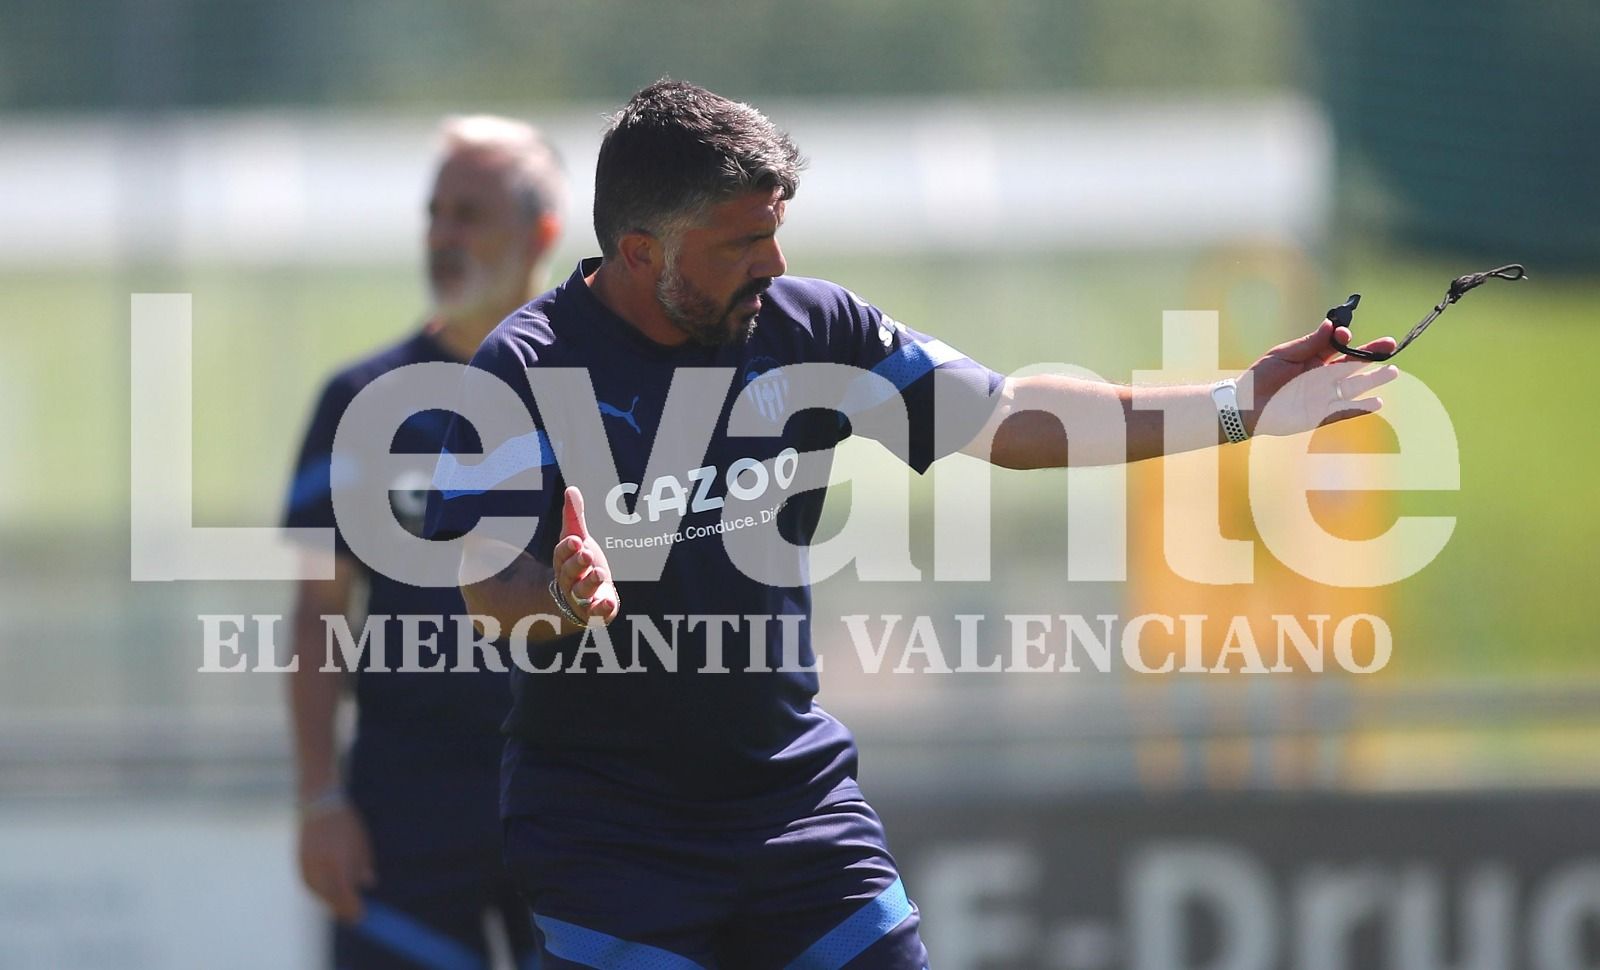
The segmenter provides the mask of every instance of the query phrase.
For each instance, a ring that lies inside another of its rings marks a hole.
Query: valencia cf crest
[[[788,379],[782,368],[775,359],[767,356],[755,356],[747,365],[743,375],[745,391],[764,418],[781,427],[787,419],[787,403]]]

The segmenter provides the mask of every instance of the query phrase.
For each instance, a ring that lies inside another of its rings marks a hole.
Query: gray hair
[[[481,114],[448,117],[441,126],[441,139],[445,156],[464,151],[487,151],[506,155],[512,163],[511,186],[525,220],[532,221],[547,213],[562,215],[567,201],[567,184],[564,165],[559,154],[539,130],[531,124],[500,116]]]

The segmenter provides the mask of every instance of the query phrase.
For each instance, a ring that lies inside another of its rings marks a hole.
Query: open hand
[[[1272,348],[1246,371],[1253,398],[1243,417],[1252,434],[1287,435],[1309,430],[1324,424],[1378,411],[1382,406],[1382,398],[1361,396],[1397,378],[1398,370],[1391,365],[1364,371],[1371,363],[1339,353],[1329,339],[1335,336],[1349,346],[1351,331],[1324,320],[1315,331]],[[1378,352],[1392,352],[1397,344],[1392,337],[1382,337],[1361,345],[1361,349]],[[1269,401],[1274,403],[1265,423],[1259,421]]]

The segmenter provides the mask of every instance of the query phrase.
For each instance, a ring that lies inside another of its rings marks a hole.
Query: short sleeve
[[[513,393],[496,388],[491,394],[482,380],[465,380],[435,470],[424,530],[429,539],[452,539],[468,533],[485,517],[537,516],[540,524],[527,551],[548,563],[559,518],[557,501],[564,488],[550,443],[542,427],[526,376],[524,360],[505,339],[493,336],[475,354],[469,367],[497,380]],[[499,411],[507,406],[520,406],[530,422]],[[503,429],[518,428],[515,434]]]
[[[902,457],[920,474],[934,461],[966,446],[985,425],[998,401],[996,396],[1005,378],[941,340],[910,328],[846,290],[841,315],[833,330],[844,338],[844,346],[835,345],[836,355],[884,380],[866,379],[851,389],[841,409],[849,418],[868,413],[885,402],[888,385],[900,393],[909,423],[909,455]],[[852,422],[868,428],[871,422]]]
[[[332,497],[333,472],[332,463],[333,442],[340,420],[354,396],[352,388],[343,380],[334,379],[325,386],[314,409],[297,458],[286,501],[283,523],[286,528],[331,528],[335,530],[337,552],[348,555],[350,551],[342,535],[338,532]]]

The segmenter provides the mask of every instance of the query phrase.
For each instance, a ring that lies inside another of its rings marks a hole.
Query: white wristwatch
[[[1211,389],[1211,396],[1218,412],[1220,422],[1229,442],[1238,443],[1247,440],[1249,436],[1237,405],[1237,381],[1231,378],[1216,382]]]

